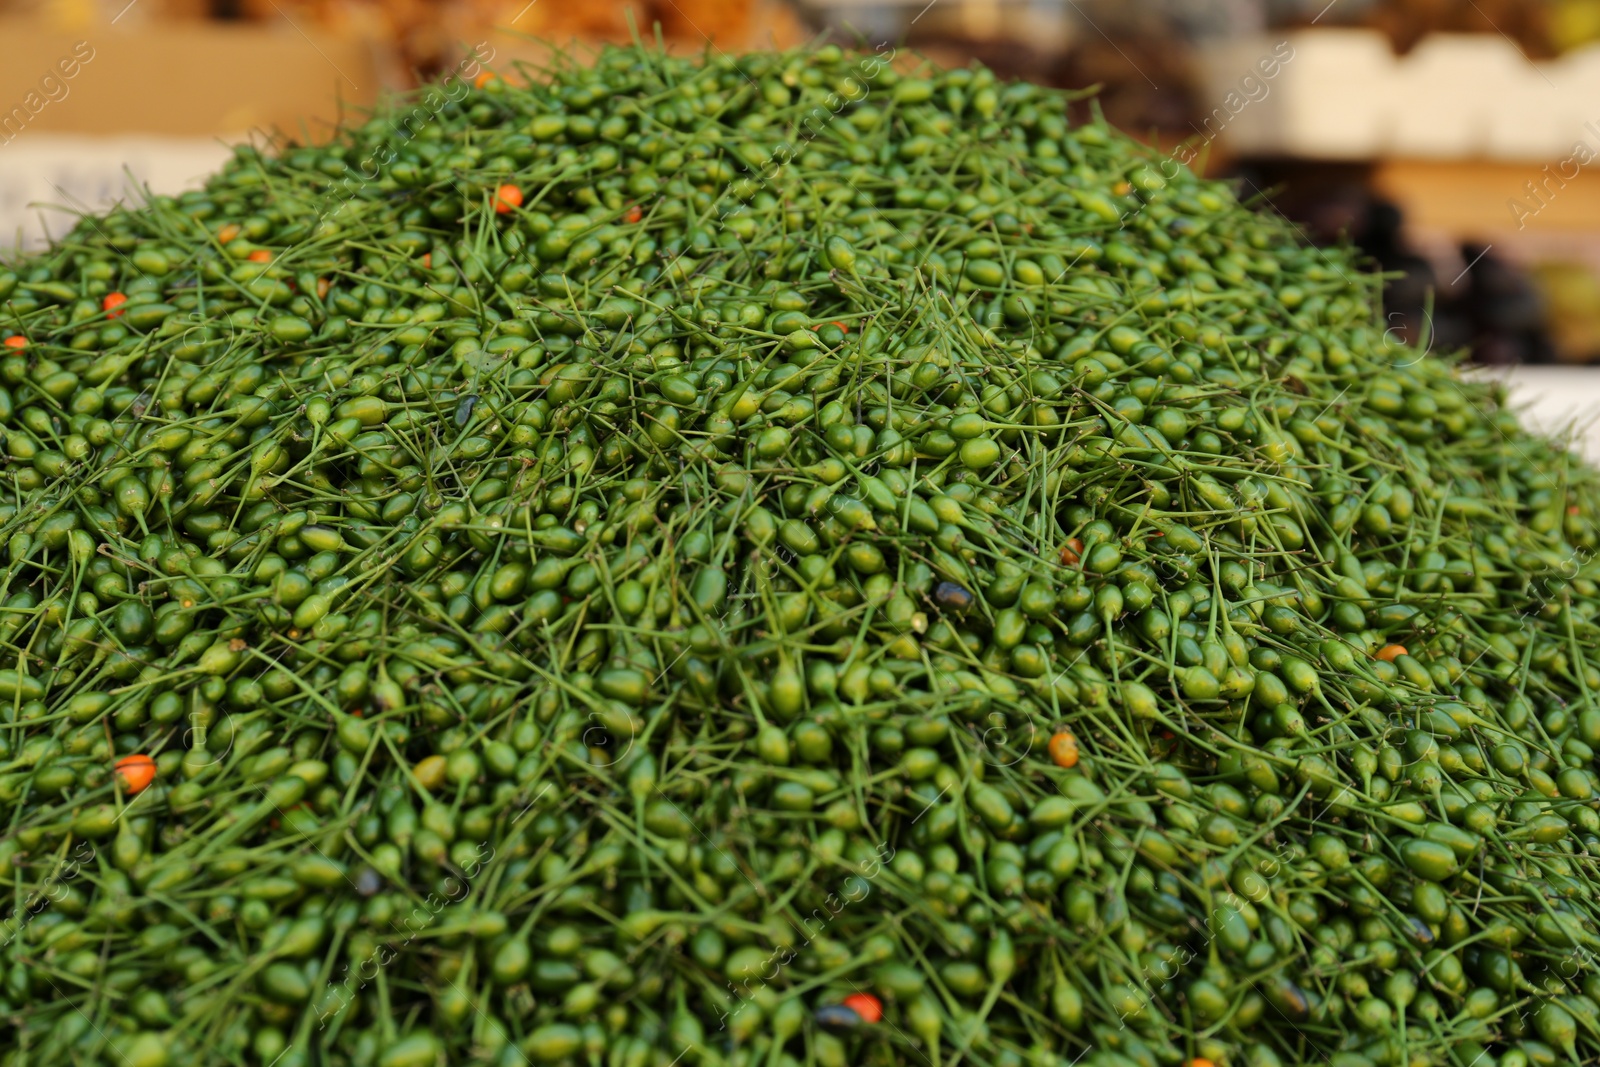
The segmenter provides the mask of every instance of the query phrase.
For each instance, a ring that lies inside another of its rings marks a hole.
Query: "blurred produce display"
[[[1600,278],[1591,265],[1568,262],[1550,262],[1537,267],[1534,275],[1543,296],[1552,341],[1559,359],[1564,362],[1600,362]]]
[[[1549,17],[1550,39],[1555,46],[1563,51],[1600,40],[1600,0],[1554,0]]]
[[[653,40],[657,25],[670,46],[740,48],[793,44],[811,32],[785,0],[597,0],[590,2],[507,0],[138,0],[132,5],[123,0],[0,0],[0,15],[29,15],[65,26],[107,26],[113,18],[132,26],[177,22],[214,21],[273,28],[295,27],[364,39],[393,48],[406,68],[422,79],[433,78],[454,64],[464,46],[492,39],[497,31],[564,42],[573,39],[625,42],[631,37],[630,22],[644,39]]]
[[[1600,134],[1589,144],[1582,102],[1600,89],[1600,67],[1583,45],[1600,39],[1600,0],[999,0],[941,0],[936,4],[819,0],[609,0],[592,4],[496,0],[142,0],[134,7],[102,0],[8,0],[0,12],[25,12],[78,25],[127,15],[125,25],[208,20],[295,37],[295,30],[372,43],[392,58],[383,81],[403,85],[455,70],[468,50],[500,62],[550,60],[550,42],[661,39],[670,51],[794,44],[820,28],[843,40],[892,41],[954,66],[976,57],[1003,76],[1063,87],[1100,86],[1093,107],[1116,127],[1170,151],[1192,145],[1193,166],[1214,175],[1277,171],[1280,181],[1240,190],[1279,206],[1298,198],[1293,187],[1336,158],[1364,167],[1367,198],[1389,202],[1401,215],[1391,222],[1351,215],[1344,230],[1310,218],[1351,212],[1348,200],[1285,209],[1325,243],[1351,239],[1385,265],[1407,260],[1385,294],[1401,334],[1467,345],[1485,362],[1587,361],[1582,305],[1590,290],[1571,280],[1562,265],[1586,262],[1567,245],[1531,242],[1520,231],[1573,234],[1600,206],[1592,173],[1569,182],[1575,139],[1600,152]],[[42,177],[0,174],[0,224],[15,233],[26,204],[46,198],[99,202],[96,191],[122,187],[112,166],[64,166],[75,146],[36,147]],[[1483,176],[1456,189],[1426,173],[1402,189],[1384,183],[1377,164],[1414,158],[1470,172],[1487,156],[1521,169]],[[1253,76],[1260,57],[1298,32],[1281,79]],[[208,158],[195,146],[129,145],[130,158]],[[263,109],[240,106],[238,130],[256,123]],[[1465,277],[1468,244],[1487,257]],[[1430,218],[1448,200],[1453,215],[1445,227]],[[158,177],[178,168],[139,166],[140,175]],[[1076,120],[1092,116],[1087,102],[1073,106]],[[1285,154],[1316,166],[1283,167]],[[25,229],[36,240],[42,227],[30,216]]]
[[[773,0],[614,0],[570,3],[515,0],[212,0],[208,10],[212,18],[245,20],[266,23],[288,19],[340,30],[375,34],[397,46],[411,68],[423,77],[432,76],[452,63],[461,43],[488,40],[498,29],[560,42],[573,38],[600,41],[627,41],[631,35],[630,24],[648,41],[657,25],[669,43],[699,47],[712,43],[724,48],[749,47],[775,37],[786,44],[797,36],[800,24],[784,5]]]

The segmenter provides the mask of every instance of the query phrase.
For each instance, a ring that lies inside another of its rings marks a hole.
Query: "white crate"
[[[1330,159],[1399,158],[1426,159],[1494,159],[1541,163],[1568,159],[1579,140],[1600,154],[1600,46],[1591,46],[1549,63],[1531,63],[1511,43],[1495,35],[1435,35],[1424,39],[1407,57],[1393,57],[1386,37],[1368,29],[1313,29],[1287,34],[1295,55],[1271,84],[1271,94],[1247,106],[1227,127],[1223,139],[1232,152]],[[1206,108],[1216,107],[1258,56],[1267,54],[1283,37],[1260,35],[1205,49],[1201,56]]]
[[[1481,157],[1487,155],[1490,141],[1490,115],[1495,94],[1503,94],[1517,85],[1526,65],[1517,52],[1500,37],[1475,35],[1434,35],[1424,39],[1395,69],[1393,119],[1385,147],[1386,154],[1417,158]]]
[[[1202,112],[1212,118],[1211,132],[1215,126],[1218,110],[1227,115],[1230,96],[1250,98],[1240,90],[1245,75],[1255,76],[1267,91],[1243,106],[1222,131],[1223,140],[1233,152],[1242,153],[1302,155],[1323,158],[1365,158],[1378,153],[1385,138],[1385,127],[1393,108],[1392,87],[1394,60],[1383,37],[1361,30],[1330,29],[1308,32],[1252,36],[1203,49],[1200,57],[1203,82]],[[1262,77],[1260,63],[1284,54],[1284,41],[1291,50],[1272,79]]]
[[[1485,110],[1488,130],[1483,154],[1488,158],[1512,161],[1546,160],[1565,156],[1563,146],[1570,149],[1573,139],[1581,131],[1583,118],[1581,108],[1575,107],[1575,99],[1554,76],[1559,72],[1546,69],[1539,72],[1545,77],[1522,77],[1508,83],[1488,101]],[[1600,96],[1591,95],[1586,98],[1600,102]],[[1591,138],[1591,143],[1599,150],[1600,144]]]
[[[198,185],[221,166],[232,150],[222,141],[209,138],[101,137],[39,133],[26,134],[0,149],[0,248],[37,248],[70,229],[81,212],[103,213],[118,200],[138,201],[145,189],[157,194],[173,194]]]
[[[1468,372],[1473,375],[1500,380],[1507,384],[1511,404],[1530,430],[1566,442],[1571,449],[1593,462],[1600,462],[1600,425],[1596,414],[1600,409],[1600,371],[1589,367],[1518,366],[1477,368]]]
[[[1600,158],[1600,42],[1594,42],[1567,54],[1546,67],[1561,99],[1567,104],[1562,111],[1562,125],[1552,138],[1559,150],[1559,159],[1564,160],[1573,156],[1575,148],[1580,144]]]

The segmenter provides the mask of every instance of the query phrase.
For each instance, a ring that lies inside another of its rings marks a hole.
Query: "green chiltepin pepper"
[[[1582,904],[1600,831],[1593,804],[1600,672],[1584,627],[1596,612],[1597,480],[1563,452],[1521,431],[1491,393],[1371,328],[1377,282],[1182,168],[1165,168],[1100,122],[1071,125],[1066,94],[824,48],[805,53],[683,59],[618,48],[524,81],[485,75],[400,142],[384,117],[339,131],[329,145],[243,150],[207,187],[84,222],[55,248],[0,271],[0,415],[7,457],[0,795],[17,810],[0,864],[23,897],[55,901],[13,939],[75,981],[98,978],[127,1008],[103,1021],[105,1047],[176,1063],[201,1036],[220,1058],[418,1063],[476,1056],[643,1067],[653,1054],[848,1064],[876,1019],[899,1020],[929,1063],[1061,1055],[1060,1033],[1108,1034],[1097,1056],[1274,1064],[1273,1048],[1390,1061],[1428,1041],[1470,1051],[1507,996],[1539,999],[1505,1058],[1584,1061],[1600,1053]],[[2,979],[26,1046],[45,1064],[98,1035],[18,963]],[[163,1044],[198,988],[221,1020],[242,990],[257,1003],[251,1029],[199,1023]],[[63,835],[107,848],[95,879],[40,869]],[[346,1020],[302,1035],[292,1018],[311,1003]],[[103,958],[89,934],[107,921],[132,935]],[[325,979],[323,949],[351,958],[348,990]],[[1525,976],[1511,953],[1574,965]],[[395,925],[420,932],[390,958],[380,947]],[[901,916],[888,935],[862,888]],[[1122,1026],[1161,1018],[1171,1040]],[[775,150],[790,125],[821,132]],[[707,966],[735,988],[689,980]]]

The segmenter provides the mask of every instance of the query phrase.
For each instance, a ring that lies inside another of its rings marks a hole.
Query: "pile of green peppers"
[[[203,189],[84,219],[49,250],[0,268],[0,891],[0,1064],[687,1067],[1277,1067],[1545,1067],[1600,1058],[1598,478],[1559,444],[1524,432],[1497,392],[1386,332],[1374,274],[1110,129],[1073,94],[829,48],[687,60],[631,47],[402,103],[317,144],[243,148]]]

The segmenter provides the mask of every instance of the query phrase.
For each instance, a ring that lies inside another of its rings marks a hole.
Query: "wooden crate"
[[[46,23],[0,18],[0,40],[7,42],[8,61],[0,66],[0,113],[11,114],[21,105],[26,121],[0,135],[17,140],[31,133],[217,135],[235,136],[259,129],[323,132],[348,108],[372,104],[385,88],[378,47],[370,42],[309,31],[305,37],[289,28],[268,33],[257,27],[188,23],[106,28],[75,32]],[[78,71],[65,82],[67,92],[58,100],[47,100],[39,84],[68,56],[78,59]]]

